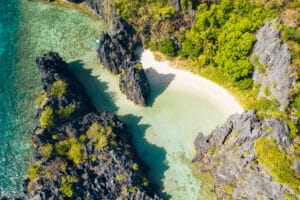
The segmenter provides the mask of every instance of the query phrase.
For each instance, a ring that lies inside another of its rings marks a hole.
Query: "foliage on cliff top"
[[[41,128],[51,128],[54,124],[54,117],[53,108],[50,106],[46,106],[46,107],[42,113],[39,120]]]
[[[245,0],[239,1],[224,0],[219,3],[209,6],[206,4],[202,4],[198,7],[197,12],[196,20],[191,30],[187,31],[185,35],[180,38],[182,46],[178,55],[198,61],[198,64],[205,66],[211,64],[219,67],[226,76],[228,76],[234,85],[242,89],[250,88],[252,83],[251,75],[254,68],[247,58],[256,39],[255,38],[254,33],[264,22],[266,18],[273,16],[271,11]]]
[[[300,179],[295,176],[295,172],[293,169],[293,162],[297,159],[294,155],[290,155],[283,151],[279,149],[277,144],[276,141],[268,137],[261,137],[256,140],[254,146],[256,155],[259,162],[261,164],[265,166],[270,174],[274,177],[277,182],[288,185],[293,188],[296,193],[300,193]]]
[[[96,148],[100,150],[101,149],[108,145],[109,141],[109,137],[108,137],[112,132],[112,128],[110,127],[103,127],[101,126],[97,123],[93,123],[88,130],[86,134],[89,139],[93,142]]]
[[[66,89],[67,91],[66,87],[67,87],[66,83],[62,80],[56,80],[55,83],[54,81],[50,90],[50,95],[55,95],[53,96],[61,97],[66,94]]]

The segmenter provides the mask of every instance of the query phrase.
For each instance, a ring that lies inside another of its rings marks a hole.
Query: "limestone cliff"
[[[241,114],[232,115],[223,126],[213,131],[210,135],[206,136],[199,134],[195,142],[197,153],[194,162],[200,171],[212,173],[215,183],[215,189],[219,198],[224,199],[256,199],[260,197],[263,199],[284,199],[285,195],[298,194],[299,197],[299,169],[295,166],[299,165],[298,159],[292,150],[295,147],[293,142],[289,137],[289,130],[283,121],[276,119],[260,119],[256,116],[255,109]]]
[[[253,77],[255,83],[260,84],[260,91],[259,95],[269,97],[267,98],[272,98],[271,95],[280,103],[280,109],[284,111],[289,103],[289,91],[294,81],[292,77],[292,70],[290,66],[291,62],[291,55],[288,49],[287,44],[282,42],[280,38],[280,33],[276,26],[278,26],[279,22],[278,20],[274,20],[266,23],[262,28],[258,30],[256,34],[257,42],[255,43],[252,55],[253,64],[257,66]]]
[[[38,99],[38,105],[39,107],[37,117],[40,123],[33,132],[32,141],[35,151],[34,161],[29,167],[27,175],[28,178],[25,184],[25,193],[29,199],[158,199],[149,186],[147,180],[143,174],[145,170],[143,165],[136,156],[135,152],[131,145],[129,132],[127,131],[126,127],[114,114],[106,112],[96,113],[83,88],[72,76],[68,70],[68,66],[57,53],[50,52],[39,57],[36,61],[42,77],[42,83],[43,91]]]
[[[106,69],[115,74],[125,73],[129,73],[126,71],[133,71],[129,68],[133,65],[128,65],[129,62],[135,62],[139,59],[135,56],[134,51],[137,47],[141,45],[140,39],[134,29],[117,15],[114,3],[114,1],[102,0],[86,0],[86,2],[91,9],[97,14],[102,17],[107,21],[108,25],[108,33],[102,33],[100,37],[100,42],[98,50],[98,54],[100,61]],[[138,77],[140,81],[143,81],[143,84],[135,84],[131,87],[136,87],[128,92],[127,87],[120,88],[122,92],[126,95],[128,99],[132,100],[134,103],[145,106],[150,92],[150,86],[145,91],[145,87],[140,87],[144,85],[149,85],[149,83],[146,76],[142,77]],[[129,85],[132,80],[125,78],[128,76],[123,76],[120,80],[120,86],[127,81],[126,85]],[[136,73],[135,76],[139,76],[144,73]],[[143,71],[142,67],[139,71]],[[140,95],[141,93],[146,95]]]

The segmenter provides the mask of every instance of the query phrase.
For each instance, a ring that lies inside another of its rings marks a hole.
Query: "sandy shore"
[[[154,59],[154,56],[150,50],[144,50],[141,55],[141,61],[148,77],[153,79],[153,75],[152,77],[151,74],[153,70],[160,74],[172,74],[174,77],[168,87],[172,87],[169,89],[183,90],[186,92],[190,92],[199,96],[204,99],[208,100],[210,102],[215,104],[225,116],[229,116],[233,113],[240,113],[244,111],[244,110],[240,105],[229,92],[215,83],[209,80],[197,75],[193,74],[190,72],[172,67],[170,65],[168,61],[159,62]]]

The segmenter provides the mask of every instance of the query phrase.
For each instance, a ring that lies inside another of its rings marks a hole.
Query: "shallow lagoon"
[[[149,71],[148,76],[151,86],[150,106],[145,108],[137,106],[127,100],[125,96],[121,94],[118,88],[118,78],[102,69],[96,56],[94,41],[98,38],[100,31],[105,29],[105,25],[99,20],[77,10],[54,7],[43,3],[25,1],[20,1],[21,15],[21,23],[18,34],[19,38],[18,53],[20,57],[18,75],[25,77],[15,91],[20,91],[26,86],[32,93],[21,103],[28,120],[33,118],[36,109],[32,109],[35,96],[39,88],[39,77],[34,62],[35,57],[47,51],[57,51],[70,65],[72,70],[85,87],[90,97],[98,110],[106,110],[114,112],[127,124],[133,135],[133,142],[140,156],[149,166],[149,177],[165,194],[173,199],[207,199],[201,192],[201,182],[194,177],[188,165],[193,156],[193,142],[198,132],[201,131],[207,134],[214,128],[224,122],[226,115],[221,112],[220,107],[211,103],[204,97],[184,88],[172,86],[174,74],[161,74],[155,71]],[[30,130],[34,124],[32,120],[26,130]],[[17,180],[15,184],[20,185],[21,180]],[[23,168],[21,174],[26,173]],[[31,111],[26,113],[26,109]]]

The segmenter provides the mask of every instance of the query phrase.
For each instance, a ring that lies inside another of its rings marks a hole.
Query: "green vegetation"
[[[158,48],[158,50],[168,57],[170,58],[171,57],[175,56],[176,50],[175,45],[173,40],[169,38],[164,38],[161,42]]]
[[[115,178],[117,182],[118,181],[119,182],[124,181],[125,177],[123,175],[119,174],[117,174]]]
[[[137,171],[139,170],[139,165],[137,163],[133,163],[131,166],[132,170]]]
[[[46,128],[50,128],[54,125],[54,121],[53,108],[50,106],[46,106],[45,110],[43,111],[39,120],[41,128],[46,129]]]
[[[35,102],[37,107],[40,108],[41,108],[46,104],[48,100],[47,93],[43,90],[42,90],[37,97]]]
[[[88,130],[86,134],[89,139],[95,144],[96,149],[100,150],[109,144],[109,137],[108,137],[112,132],[112,128],[110,127],[103,127],[97,123],[93,123],[89,129]]]
[[[205,4],[201,4],[197,9],[197,14],[196,21],[191,30],[187,31],[184,36],[179,39],[182,44],[182,48],[178,53],[183,57],[192,59],[198,61],[199,64],[204,65],[210,64],[218,66],[226,76],[230,78],[233,84],[241,89],[246,89],[252,87],[252,80],[250,77],[254,69],[252,65],[248,60],[247,57],[255,40],[254,32],[261,26],[266,18],[273,15],[271,12],[246,0],[238,1],[224,0],[217,4],[214,4],[209,7]]]
[[[56,80],[53,84],[50,90],[50,95],[57,96],[57,97],[61,97],[66,94],[66,90],[67,84],[62,80]]]
[[[279,150],[278,146],[276,143],[276,141],[268,137],[263,137],[258,139],[257,139],[254,146],[256,153],[257,158],[260,164],[264,165],[267,169],[271,176],[275,178],[275,180],[279,182],[280,183],[288,185],[293,188],[296,192],[300,192],[300,179],[296,177],[295,177],[292,164],[292,161],[296,159],[295,156],[289,155],[283,151]]]
[[[43,158],[45,159],[49,158],[52,153],[53,147],[53,145],[48,143],[49,144],[46,144],[40,148],[42,149],[40,150]]]
[[[59,116],[59,118],[63,119],[67,119],[72,115],[76,108],[77,107],[73,104],[72,104],[70,105],[69,105],[65,107],[60,108],[57,112]]]
[[[145,8],[145,2],[138,0],[116,0],[115,3],[117,9],[117,13],[124,19],[127,21],[136,28],[138,28],[137,30],[141,32],[144,31],[144,27],[145,23],[148,23],[153,24],[157,22],[162,19],[169,19],[173,17],[175,13],[175,12],[174,8],[173,8],[170,0],[163,1],[157,0],[149,0],[147,1],[147,5]]]
[[[72,187],[74,182],[76,182],[79,180],[76,177],[72,176],[61,177],[60,192],[61,192],[63,196],[68,197],[72,197],[73,195],[73,191]]]
[[[136,192],[137,188],[135,185],[133,188],[132,186],[129,190],[129,193],[133,193]]]
[[[29,165],[28,168],[27,172],[27,176],[31,181],[35,179],[39,176],[39,171],[40,165],[35,163],[33,163]]]
[[[57,134],[53,134],[52,136],[52,140],[58,140],[58,135]]]
[[[286,193],[284,196],[284,200],[297,200],[297,198],[294,194]]]
[[[78,140],[73,137],[70,138],[62,141],[56,144],[55,148],[57,155],[62,156],[66,156],[69,160],[73,161],[75,165],[77,165],[82,161],[84,157],[82,149],[84,147]]]

